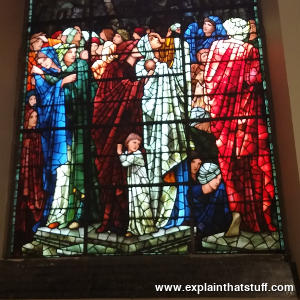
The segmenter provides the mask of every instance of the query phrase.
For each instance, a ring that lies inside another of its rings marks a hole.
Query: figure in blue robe
[[[190,47],[190,51],[191,63],[197,63],[197,59],[196,54],[199,50],[204,49],[209,49],[213,42],[217,40],[221,40],[228,39],[228,36],[226,31],[220,18],[215,16],[209,16],[204,19],[204,22],[208,22],[212,24],[215,29],[210,36],[205,35],[203,28],[199,28],[198,23],[194,22],[189,25],[184,34],[184,39],[188,42]]]
[[[56,180],[56,169],[67,162],[67,138],[71,134],[67,134],[66,125],[65,100],[64,93],[62,86],[62,80],[58,80],[55,84],[48,83],[43,77],[47,75],[55,76],[59,77],[61,71],[61,67],[55,51],[52,47],[44,47],[37,55],[37,62],[42,65],[42,70],[44,74],[34,73],[36,93],[38,100],[36,107],[39,117],[38,127],[41,133],[42,147],[44,159],[43,180],[44,190],[47,192],[48,196],[42,220],[39,224],[36,224],[35,229],[40,226],[45,224],[47,220],[53,199]]]
[[[232,215],[229,206],[225,185],[222,179],[219,167],[213,163],[203,163],[200,168],[198,179],[190,188],[188,195],[192,210],[192,214],[196,228],[197,226],[197,233],[202,237],[211,235],[222,232],[227,232],[228,229],[232,221]]]

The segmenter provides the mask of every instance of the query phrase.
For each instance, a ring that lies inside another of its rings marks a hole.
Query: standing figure
[[[41,130],[43,157],[44,155],[43,180],[44,189],[48,194],[48,198],[45,207],[43,217],[37,226],[45,224],[48,218],[56,187],[67,180],[64,170],[68,161],[68,138],[70,135],[66,129],[66,123],[65,100],[63,89],[63,85],[74,80],[73,76],[69,76],[54,83],[50,83],[44,78],[48,75],[54,77],[60,76],[61,68],[56,52],[52,47],[44,47],[38,53],[36,59],[38,64],[42,66],[42,70],[35,65],[31,71],[34,75],[36,92],[39,100],[36,105],[39,118],[37,127]]]
[[[128,226],[128,199],[126,185],[126,173],[116,152],[117,144],[121,144],[131,132],[135,132],[142,136],[142,123],[141,99],[143,95],[143,88],[148,79],[144,78],[137,80],[134,68],[136,62],[141,56],[135,47],[137,42],[129,41],[124,44],[123,52],[119,55],[118,59],[111,62],[107,67],[102,76],[94,102],[93,122],[92,135],[97,151],[97,156],[95,161],[98,173],[98,178],[101,189],[100,201],[104,211],[101,225],[96,232],[104,232],[110,230],[114,232],[122,234],[126,233]],[[148,72],[153,75],[153,70]]]
[[[47,81],[53,84],[62,78],[72,78],[73,80],[63,85],[63,89],[65,100],[66,126],[67,126],[68,161],[64,167],[64,176],[61,176],[59,182],[56,186],[53,202],[47,224],[51,228],[57,227],[62,228],[67,226],[71,229],[75,229],[79,227],[82,222],[84,214],[83,210],[87,208],[86,201],[84,160],[85,148],[84,150],[85,138],[89,133],[84,128],[88,122],[88,89],[89,85],[88,80],[88,65],[86,61],[81,59],[76,59],[76,49],[75,45],[63,44],[56,50],[60,63],[62,72],[59,77],[45,75]],[[88,209],[85,211],[86,221],[90,223],[97,221],[99,208],[97,204],[97,181],[95,177],[91,177],[96,180],[91,180],[92,188],[90,192],[91,197],[88,200]],[[93,175],[93,164],[89,168]]]
[[[238,18],[227,20],[224,25],[231,39],[215,41],[211,46],[205,71],[205,85],[209,99],[210,112],[212,120],[211,125],[211,132],[215,135],[219,152],[219,163],[226,188],[231,211],[236,212],[236,219],[242,218],[241,228],[253,232],[272,231],[276,230],[271,221],[271,207],[274,196],[274,188],[272,174],[272,169],[268,139],[268,131],[265,120],[264,104],[259,56],[259,50],[252,45],[243,41],[249,33],[249,26],[247,22]]]
[[[44,161],[43,157],[40,133],[36,130],[37,122],[37,112],[29,106],[26,106],[24,120],[24,129],[22,146],[19,178],[18,185],[18,192],[16,208],[15,235],[14,251],[16,255],[21,255],[21,247],[26,243],[32,241],[34,232],[33,227],[41,219],[46,199],[46,194],[43,188],[43,165]]]
[[[117,150],[122,166],[127,168],[128,200],[129,198],[129,222],[127,236],[148,234],[157,231],[155,227],[152,213],[150,205],[150,196],[149,181],[147,177],[147,173],[143,156],[139,149],[142,140],[140,136],[134,133],[130,133],[124,142],[128,150],[122,153],[122,144],[118,144]],[[136,186],[140,184],[144,186]]]
[[[146,150],[147,158],[147,168],[149,181],[154,185],[150,187],[151,203],[154,216],[157,220],[156,227],[162,227],[167,224],[173,208],[177,192],[176,186],[170,184],[164,185],[164,177],[173,168],[186,159],[187,144],[184,125],[185,115],[185,110],[189,111],[191,104],[189,56],[188,45],[185,41],[183,44],[179,38],[174,38],[174,55],[172,67],[169,67],[167,63],[159,61],[159,52],[162,45],[162,41],[158,35],[153,32],[142,37],[138,43],[138,49],[144,58],[137,63],[136,71],[139,76],[143,76],[147,75],[147,61],[155,61],[156,66],[154,75],[150,77],[144,88],[144,95],[142,99],[142,105],[144,128],[144,146]],[[187,92],[187,98],[184,94],[185,88]],[[184,55],[185,66],[183,64],[183,55]]]

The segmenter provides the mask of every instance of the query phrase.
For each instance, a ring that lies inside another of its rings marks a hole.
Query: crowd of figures
[[[15,224],[15,253],[19,255],[22,245],[32,240],[34,232],[40,227],[76,229],[84,224],[98,224],[97,233],[112,232],[126,236],[150,234],[160,229],[183,225],[195,226],[200,237],[224,231],[227,236],[237,236],[241,229],[252,232],[264,232],[277,231],[272,222],[271,206],[274,194],[268,135],[265,117],[257,34],[254,21],[234,18],[223,21],[214,15],[202,20],[203,27],[196,22],[183,29],[179,23],[173,24],[162,38],[153,28],[138,27],[130,32],[124,29],[103,28],[100,33],[82,31],[78,26],[53,33],[50,37],[41,32],[31,35],[26,84],[27,93],[25,107]]]

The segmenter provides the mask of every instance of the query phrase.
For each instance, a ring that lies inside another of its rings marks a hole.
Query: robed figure
[[[128,41],[123,43],[118,47],[123,47],[118,59],[111,62],[107,67],[101,78],[96,96],[94,100],[93,124],[92,135],[96,148],[97,156],[95,161],[98,173],[98,178],[100,186],[100,201],[104,212],[101,225],[97,231],[104,232],[109,230],[121,234],[126,233],[128,225],[128,193],[126,177],[126,171],[122,166],[116,151],[117,144],[122,144],[128,135],[132,132],[142,135],[142,113],[140,100],[143,95],[143,88],[145,79],[137,80],[134,67],[136,60],[140,54],[134,49],[137,42]]]
[[[225,22],[224,25],[231,39],[215,41],[211,46],[205,71],[205,83],[208,95],[210,99],[209,103],[211,118],[216,120],[211,121],[211,132],[215,135],[219,153],[219,163],[225,184],[231,211],[240,213],[242,221],[241,229],[254,232],[269,231],[276,231],[271,221],[271,206],[274,195],[274,188],[272,176],[272,169],[268,139],[268,132],[265,120],[264,101],[261,85],[262,81],[258,49],[242,40],[247,31],[247,22],[240,19],[232,19]]]

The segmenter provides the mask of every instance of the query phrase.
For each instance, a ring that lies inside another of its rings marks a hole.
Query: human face
[[[42,57],[38,58],[38,61],[37,59],[38,64],[39,64],[46,69],[50,69],[52,66],[53,62],[50,58],[45,56],[46,57]]]
[[[207,37],[211,36],[211,35],[215,30],[215,26],[210,22],[205,21],[203,25],[203,31],[206,37],[207,35]]]
[[[34,95],[30,96],[29,101],[28,99],[29,104],[31,107],[35,105],[36,103],[36,97],[37,96]]]
[[[96,55],[96,52],[98,48],[98,44],[96,43],[91,43],[91,53],[92,55]]]
[[[191,162],[191,173],[192,175],[196,175],[200,168],[202,162],[201,159],[197,158],[195,160],[194,158]]]
[[[75,62],[76,58],[76,48],[70,48],[67,52],[64,57],[64,61],[67,66],[69,66],[73,63]]]
[[[33,111],[30,116],[28,122],[28,129],[31,129],[36,127],[37,123],[37,112],[35,111]]]
[[[250,26],[250,34],[257,33],[257,31],[256,24],[254,20],[250,20],[249,22]]]
[[[75,26],[77,27],[74,27],[77,31],[73,39],[73,43],[79,43],[82,37],[81,31],[79,27]]]
[[[32,50],[37,51],[41,50],[43,43],[42,39],[38,38],[33,42],[32,41],[31,46]]]
[[[131,140],[129,141],[127,146],[129,154],[130,153],[132,153],[138,150],[140,146],[141,142],[139,140],[135,139],[133,140]]]
[[[158,37],[154,36],[149,35],[151,36],[149,36],[149,41],[152,49],[155,50],[159,49],[162,46],[160,42]]]
[[[114,44],[118,45],[122,43],[123,41],[123,40],[120,34],[116,33],[114,36],[113,41]]]

